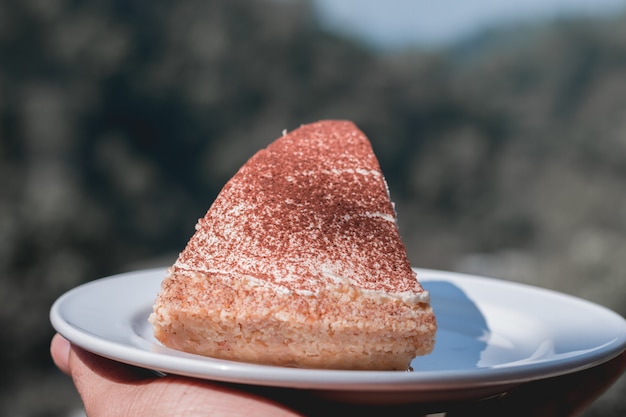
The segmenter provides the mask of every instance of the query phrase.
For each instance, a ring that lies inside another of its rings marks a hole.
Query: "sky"
[[[396,49],[408,46],[435,47],[450,45],[488,28],[545,21],[562,17],[591,16],[609,16],[619,14],[626,11],[626,0],[528,0],[518,1],[496,0],[313,0],[316,13],[323,25],[327,28],[362,39],[373,46],[382,49]]]

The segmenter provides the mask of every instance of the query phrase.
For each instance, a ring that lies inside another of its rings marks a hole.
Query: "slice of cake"
[[[196,231],[164,280],[150,319],[157,339],[167,347],[216,358],[284,366],[345,369],[407,369],[413,357],[429,353],[433,349],[436,324],[427,293],[421,286],[407,258],[407,253],[398,231],[395,213],[381,169],[367,138],[353,123],[345,121],[322,121],[303,126],[281,137],[252,157],[224,187],[204,217],[197,222]]]

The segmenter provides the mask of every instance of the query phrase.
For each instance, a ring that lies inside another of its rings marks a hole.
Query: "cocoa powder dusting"
[[[225,186],[205,216],[199,220],[195,233],[173,268],[214,274],[249,277],[288,291],[309,291],[314,293],[322,287],[343,282],[366,290],[393,293],[419,293],[423,291],[412,270],[395,221],[395,214],[380,167],[367,138],[353,123],[345,121],[324,121],[303,126],[281,137],[251,158]]]

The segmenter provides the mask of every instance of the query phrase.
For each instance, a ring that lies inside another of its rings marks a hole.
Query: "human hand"
[[[365,410],[369,412],[378,408],[384,410],[382,415],[399,415],[406,414],[416,417],[423,413],[421,405],[412,405],[393,407],[358,406],[327,401],[306,391],[278,388],[245,386],[233,384],[218,383],[173,375],[161,377],[148,370],[124,364],[104,358],[72,345],[57,333],[51,341],[51,355],[58,368],[71,377],[83,401],[88,417],[192,417],[217,416],[221,417],[256,416],[288,417],[297,416],[313,416]]]
[[[253,394],[231,388],[226,385],[177,376],[160,377],[149,371],[110,360],[91,353],[72,345],[57,333],[51,342],[51,355],[58,368],[71,377],[83,401],[86,413],[90,417],[163,417],[246,416],[290,417],[298,414],[277,403]]]
[[[51,352],[54,362],[62,371],[71,376],[82,399],[89,417],[105,416],[109,417],[176,416],[186,417],[205,416],[312,416],[334,414],[361,413],[399,416],[404,415],[418,416],[425,414],[446,411],[446,417],[479,416],[484,417],[499,416],[568,417],[577,415],[587,407],[609,387],[626,369],[626,351],[607,362],[593,368],[570,374],[524,384],[503,395],[485,400],[429,404],[411,404],[391,406],[356,405],[332,402],[305,391],[276,388],[253,387],[218,383],[171,375],[160,377],[149,371],[106,359],[73,346],[59,334],[52,339]]]

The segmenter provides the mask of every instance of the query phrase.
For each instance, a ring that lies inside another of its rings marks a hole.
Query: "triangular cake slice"
[[[156,338],[166,346],[188,352],[225,359],[284,366],[345,369],[407,369],[413,357],[429,353],[433,349],[436,324],[427,293],[421,286],[410,264],[396,224],[396,216],[381,169],[367,138],[353,123],[345,121],[321,121],[306,125],[284,135],[253,156],[224,187],[206,214],[196,225],[196,232],[167,274],[150,318]]]

